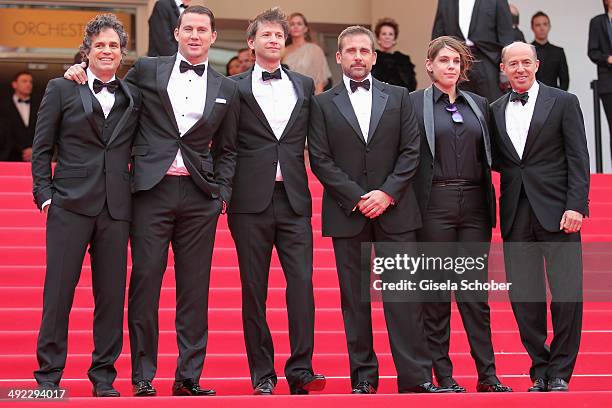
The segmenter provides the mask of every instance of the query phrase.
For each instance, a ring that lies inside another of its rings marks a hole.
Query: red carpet
[[[503,382],[516,389],[514,394],[498,395],[475,394],[476,374],[458,312],[454,311],[452,321],[451,352],[457,380],[469,389],[466,395],[397,395],[393,366],[380,303],[373,304],[375,343],[380,363],[381,382],[378,396],[349,396],[348,360],[340,309],[340,298],[331,241],[320,236],[321,187],[313,177],[310,186],[313,195],[315,258],[314,287],[317,306],[314,369],[329,377],[325,393],[304,397],[292,397],[283,378],[279,379],[278,395],[273,397],[254,397],[250,395],[251,388],[241,329],[240,304],[240,285],[236,257],[225,216],[220,219],[213,264],[209,316],[209,344],[201,385],[216,388],[218,396],[202,399],[169,397],[176,360],[176,336],[173,331],[175,294],[172,257],[165,277],[160,310],[160,353],[158,374],[155,383],[160,397],[144,399],[130,398],[129,345],[126,326],[124,337],[124,352],[117,364],[119,374],[115,385],[125,397],[111,401],[116,408],[160,407],[180,403],[182,407],[200,406],[215,407],[239,406],[258,407],[333,407],[348,403],[354,408],[376,405],[388,408],[410,406],[446,407],[523,407],[537,404],[538,408],[549,407],[612,407],[612,303],[586,303],[581,350],[569,394],[529,394],[524,392],[529,385],[528,371],[529,360],[521,344],[513,316],[508,303],[492,303],[492,325],[498,372]],[[36,339],[41,313],[45,257],[44,238],[44,221],[32,202],[29,165],[17,163],[0,163],[0,391],[5,395],[7,388],[34,388],[32,372],[37,366],[35,355]],[[77,289],[70,324],[69,355],[62,385],[70,391],[70,406],[107,406],[109,402],[90,398],[91,386],[86,376],[92,347],[91,322],[93,311],[89,259],[86,259],[81,279]],[[612,176],[593,175],[591,181],[591,217],[585,221],[583,236],[584,242],[612,242]],[[275,342],[277,369],[280,375],[289,350],[283,274],[275,258],[270,278],[268,316]],[[607,271],[607,265],[585,262],[585,270]],[[40,401],[19,403],[18,407],[40,407]],[[44,407],[66,407],[64,402],[49,402]],[[0,406],[14,404],[7,400],[0,400]],[[493,241],[501,241],[497,230]]]

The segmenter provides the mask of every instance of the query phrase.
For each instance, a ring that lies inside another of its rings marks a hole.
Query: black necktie
[[[198,76],[202,76],[205,72],[206,66],[205,64],[196,65],[192,65],[187,62],[183,60],[180,63],[179,69],[181,73],[183,73],[189,70],[193,70]]]
[[[103,88],[107,88],[108,92],[113,93],[113,95],[118,88],[119,84],[117,80],[115,80],[105,83],[97,79],[95,79],[93,85],[93,89],[95,94],[98,94]]]
[[[30,104],[30,99],[22,99],[18,98],[17,102],[19,103]]]
[[[512,91],[510,96],[510,100],[511,102],[520,101],[523,107],[528,101],[529,97],[529,96],[528,92],[520,93],[518,93],[514,91]]]
[[[267,81],[272,79],[276,79],[280,80],[281,78],[281,72],[280,68],[279,68],[272,72],[272,73],[265,71],[262,72],[262,79],[263,81]]]
[[[359,82],[351,80],[350,81],[350,86],[352,93],[356,92],[357,89],[361,87],[367,91],[369,91],[370,87],[370,83],[369,79],[365,79],[364,81]]]

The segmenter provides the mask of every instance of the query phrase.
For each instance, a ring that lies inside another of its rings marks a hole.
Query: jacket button
[[[372,150],[370,148],[366,148],[366,153],[368,153]]]
[[[367,171],[365,169],[363,172],[364,175],[367,175]]]
[[[275,167],[277,165],[277,161],[274,161],[273,164]]]

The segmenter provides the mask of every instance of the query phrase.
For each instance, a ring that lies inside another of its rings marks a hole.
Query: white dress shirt
[[[459,26],[468,46],[473,46],[474,44],[468,37],[470,26],[471,21],[475,3],[475,0],[458,0],[459,10]]]
[[[539,90],[539,85],[537,81],[534,81],[534,83],[528,91],[529,97],[527,103],[523,106],[520,101],[508,102],[506,109],[506,130],[512,142],[519,157],[522,159],[526,141],[534,110]]]
[[[178,8],[179,12],[180,15],[184,10],[184,8],[180,7],[183,3],[183,1],[181,0],[175,0],[176,6]]]
[[[92,93],[96,98],[100,104],[102,108],[105,118],[107,118],[115,102],[115,97],[114,93],[109,92],[105,86],[99,93],[95,93],[93,87],[94,80],[98,79],[99,81],[104,82],[97,78],[88,67],[86,71],[87,73],[88,85]],[[115,74],[107,83],[116,79]]]
[[[23,123],[27,127],[29,126],[29,122],[30,112],[31,103],[19,102],[20,97],[19,99],[16,94],[14,94],[12,99],[17,110],[18,111]],[[31,99],[27,100],[31,101]]]
[[[343,74],[343,80],[348,92],[349,98],[356,116],[363,136],[366,142],[368,141],[370,120],[372,107],[372,87],[373,87],[371,74],[369,74],[367,78],[370,82],[370,89],[366,91],[363,87],[359,87],[353,94],[350,87],[350,78]]]
[[[281,80],[274,79],[266,81],[262,81],[262,72],[264,71],[256,62],[252,75],[252,88],[253,94],[256,100],[272,129],[276,138],[280,139],[285,129],[293,111],[297,100],[297,95],[293,83],[285,72],[281,68]],[[276,181],[283,181],[280,159],[277,164]]]
[[[179,67],[181,61],[189,62],[178,52],[176,59],[168,84],[167,90],[181,137],[202,117],[205,105],[207,90],[207,80],[208,60],[203,63],[206,67],[206,70],[202,76],[197,75],[193,70],[188,70],[181,74]],[[171,175],[190,175],[184,163],[180,149],[179,149],[175,158],[167,173]]]

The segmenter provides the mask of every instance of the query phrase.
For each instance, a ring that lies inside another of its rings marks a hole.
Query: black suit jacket
[[[502,236],[506,236],[511,231],[522,187],[540,224],[549,232],[559,231],[560,220],[565,210],[573,210],[588,216],[588,198],[590,174],[588,153],[583,118],[577,96],[541,83],[522,158],[520,159],[507,133],[505,113],[510,96],[506,94],[491,105],[495,124],[493,135],[493,168],[501,173],[500,220]]]
[[[493,64],[497,65],[500,61],[502,48],[514,41],[511,14],[507,0],[476,0],[471,20],[468,37],[474,43],[476,48]],[[439,0],[432,32],[432,39],[445,35],[453,36],[465,41],[459,25],[459,13],[458,0]]]
[[[304,159],[304,148],[308,131],[309,111],[310,103],[314,90],[314,84],[312,78],[284,69],[294,86],[297,97],[297,101],[283,134],[280,139],[276,138],[264,114],[252,92],[252,70],[232,77],[238,83],[241,105],[238,133],[238,151],[235,175],[233,181],[233,195],[228,213],[258,213],[264,211],[271,202],[275,183],[277,162],[280,162],[284,185],[291,206],[298,215],[311,217],[312,205]]]
[[[32,146],[37,119],[37,113],[40,105],[40,101],[33,98],[30,99],[30,113],[28,126],[25,125],[13,100],[12,94],[7,101],[2,105],[0,115],[4,116],[6,124],[9,128],[10,140],[12,146],[11,159],[9,160],[22,161],[22,150]]]
[[[111,216],[115,219],[129,221],[131,217],[131,199],[129,165],[131,147],[139,115],[140,97],[138,90],[127,86],[124,82],[120,81],[121,92],[128,100],[123,111],[116,111],[117,100],[109,116],[113,115],[116,125],[106,141],[94,113],[94,105],[97,101],[87,84],[81,85],[63,78],[58,78],[49,81],[40,109],[34,138],[32,162],[33,190],[35,202],[40,209],[45,200],[52,199],[53,204],[70,211],[89,216],[95,216],[101,211],[105,203]],[[58,154],[56,167],[52,177],[51,161],[56,145]]]
[[[591,19],[589,27],[588,48],[588,55],[592,62],[597,65],[598,83],[598,87],[599,93],[604,94],[612,93],[612,65],[607,63],[607,59],[612,53],[612,46],[608,32],[609,18],[607,14],[601,14]]]
[[[363,137],[344,82],[324,93],[314,97],[311,109],[311,122],[308,145],[312,170],[324,186],[322,217],[323,236],[348,237],[357,235],[364,227],[368,219],[357,209],[353,210],[364,193],[378,189],[390,195],[396,203],[375,219],[386,233],[400,233],[415,230],[421,227],[421,218],[412,182],[418,166],[420,138],[415,114],[406,89],[381,82],[373,78],[372,83],[373,100],[368,142]]]
[[[6,120],[0,115],[0,161],[9,161],[13,160],[13,155],[14,151],[12,138],[10,133],[10,129]]]
[[[537,52],[540,63],[536,76],[537,80],[549,86],[555,87],[567,91],[569,87],[569,71],[565,54],[563,48],[554,45],[548,42],[542,45],[534,41],[530,43],[536,47]]]
[[[177,56],[140,58],[127,74],[125,80],[139,89],[142,95],[142,111],[137,134],[132,151],[134,163],[133,192],[151,189],[161,181],[170,167],[180,149],[185,165],[194,181],[199,188],[212,198],[220,197],[228,203],[231,196],[231,184],[234,173],[237,137],[237,128],[240,106],[239,96],[236,83],[213,70],[209,65],[207,71],[207,90],[205,106],[201,119],[181,137],[167,90],[169,79]]]
[[[434,173],[435,151],[435,132],[433,94],[433,88],[431,87],[411,93],[410,98],[413,104],[418,121],[421,136],[420,151],[420,160],[417,174],[415,178],[415,187],[420,209],[423,215],[427,211]],[[496,204],[495,191],[491,179],[492,154],[490,136],[490,111],[487,99],[473,93],[460,90],[459,92],[465,99],[479,120],[483,136],[483,155],[482,159],[483,171],[483,186],[487,193],[490,223],[493,228],[496,224]]]
[[[180,14],[177,6],[175,0],[158,0],[155,4],[151,15],[148,20],[149,26],[149,43],[148,56],[169,56],[175,54],[178,48],[178,44],[174,36],[174,31],[177,26],[178,19]]]

